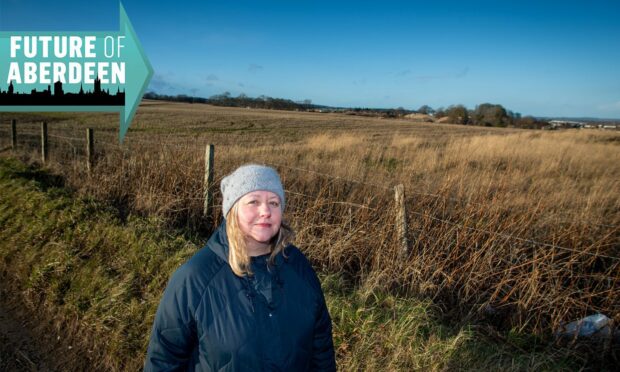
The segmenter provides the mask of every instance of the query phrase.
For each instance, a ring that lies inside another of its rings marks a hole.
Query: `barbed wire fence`
[[[548,283],[566,280],[583,282],[587,289],[581,294],[579,285],[566,290],[580,295],[571,304],[580,311],[600,308],[583,305],[595,300],[612,304],[606,309],[616,315],[620,309],[619,302],[606,298],[615,294],[620,283],[619,228],[614,219],[608,224],[567,215],[568,220],[581,225],[596,226],[594,230],[599,236],[563,240],[556,234],[542,234],[543,239],[534,238],[537,229],[519,229],[517,224],[479,223],[481,219],[477,213],[486,213],[488,205],[446,194],[415,190],[394,182],[376,183],[363,178],[347,177],[259,156],[249,160],[278,168],[285,184],[287,197],[296,208],[289,212],[296,221],[302,221],[297,233],[303,233],[306,245],[317,243],[324,248],[310,252],[326,272],[352,260],[365,261],[357,266],[353,264],[345,270],[358,270],[363,264],[374,265],[391,260],[400,262],[395,268],[400,271],[406,263],[416,267],[396,277],[384,276],[379,279],[407,287],[412,276],[424,271],[424,280],[435,287],[430,296],[433,300],[449,291],[473,311],[484,309],[500,296],[500,303],[510,296],[512,302],[529,301],[537,295],[539,303],[527,309],[534,314],[542,313],[542,307],[554,319],[563,319],[569,310],[555,310],[557,306],[546,303],[537,288],[526,294],[528,278],[545,268]],[[190,177],[192,182],[179,181],[167,192],[159,193],[156,183],[147,183],[149,200],[174,218],[176,213],[211,222],[221,221],[221,207],[213,202],[221,181],[231,164],[213,164],[215,150],[227,155],[229,148],[211,146],[198,137],[193,138],[168,136],[156,139],[129,137],[120,145],[117,133],[109,130],[92,131],[89,139],[86,129],[61,128],[30,122],[16,125],[14,121],[8,126],[0,122],[0,152],[28,153],[28,159],[40,154],[39,161],[58,164],[62,170],[70,166],[77,177],[89,175],[89,168],[102,173],[122,167],[121,176],[115,182],[129,178],[156,177],[157,171],[141,171],[140,167],[169,163],[162,172],[176,173],[175,179]],[[479,269],[470,266],[483,263],[486,256],[493,260],[492,265],[484,269],[488,277],[470,285],[463,284]],[[386,255],[372,253],[377,233],[386,241],[379,243],[390,250]],[[572,278],[574,266],[583,264],[587,268],[605,267],[601,272],[580,271]],[[136,199],[141,181],[126,192]],[[439,268],[426,267],[425,260],[429,260]],[[468,269],[460,270],[459,264],[470,265]],[[463,254],[468,255],[471,262],[464,262]],[[359,257],[369,253],[375,258]],[[481,297],[472,299],[476,290]],[[190,152],[190,159],[181,155]],[[464,290],[454,283],[469,288]],[[554,241],[544,241],[550,236]]]
[[[16,120],[12,120],[9,128],[0,125],[0,138],[11,140],[10,149],[16,152],[19,148],[30,151],[37,150],[42,152],[49,151],[49,138],[55,139],[52,147],[69,149],[74,166],[80,161],[80,157],[85,157],[86,161],[82,160],[86,167],[90,168],[95,157],[95,152],[100,153],[106,149],[120,150],[126,154],[136,145],[147,145],[156,148],[172,148],[185,151],[192,150],[198,151],[206,146],[194,140],[183,143],[177,143],[165,141],[132,138],[129,142],[122,145],[118,144],[116,133],[108,131],[98,132],[90,146],[88,137],[76,137],[74,129],[69,128],[68,132],[72,134],[48,134],[47,123],[39,123],[41,130],[36,130],[37,123],[20,123],[17,130]],[[404,254],[411,254],[409,243],[406,239],[409,226],[405,219],[408,214],[414,215],[464,230],[497,236],[538,247],[545,247],[578,254],[583,254],[620,261],[620,257],[580,250],[516,235],[509,232],[495,231],[473,227],[424,212],[408,210],[405,200],[405,195],[395,197],[399,199],[397,208],[404,210],[395,222],[393,226],[400,229],[399,236]],[[366,186],[381,190],[386,193],[394,192],[398,194],[395,190],[403,185],[388,185],[372,183],[340,176],[292,165],[288,165],[271,161],[268,165],[291,171],[304,173],[333,180]],[[184,197],[185,200],[203,201],[205,204],[204,213],[210,213],[214,202],[205,198],[207,189],[211,193],[216,190],[222,177],[214,178],[214,167],[205,170],[205,179],[210,181],[204,185],[205,197]],[[460,199],[434,193],[406,190],[406,193],[426,197],[461,203]],[[341,205],[353,208],[361,208],[378,212],[376,208],[367,205],[346,201],[334,200],[329,202],[334,205]],[[603,224],[596,222],[584,221],[592,225],[607,228],[616,234],[619,230],[617,225]],[[317,197],[286,189],[286,193],[312,201]],[[341,216],[315,210],[314,212],[337,221]],[[178,164],[186,171],[195,170],[189,166]],[[480,203],[467,201],[468,205],[484,206]],[[170,138],[175,139],[172,134]]]

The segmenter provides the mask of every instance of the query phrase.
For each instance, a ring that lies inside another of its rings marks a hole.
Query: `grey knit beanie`
[[[253,164],[247,164],[240,167],[230,174],[222,179],[221,184],[221,189],[223,200],[222,211],[225,218],[231,208],[239,198],[250,192],[260,190],[269,191],[274,193],[279,196],[283,212],[285,205],[285,199],[284,190],[279,176],[276,170],[268,166]]]

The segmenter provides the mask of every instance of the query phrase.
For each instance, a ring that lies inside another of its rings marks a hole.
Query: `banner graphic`
[[[0,32],[0,112],[120,112],[119,134],[119,141],[122,142],[153,73],[153,69],[142,48],[122,4],[120,4],[120,30],[116,32]]]

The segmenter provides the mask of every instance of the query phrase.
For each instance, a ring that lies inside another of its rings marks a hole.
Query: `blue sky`
[[[155,72],[149,89],[163,94],[187,94],[207,97],[227,91],[234,95],[244,93],[250,96],[266,95],[296,100],[311,99],[313,103],[336,106],[397,107],[416,109],[425,103],[435,108],[459,103],[473,109],[479,103],[497,103],[522,115],[620,118],[620,1],[373,1],[159,1],[125,0],[123,4]],[[118,29],[118,2],[109,0],[60,0],[56,1],[0,0],[0,31],[113,31]]]

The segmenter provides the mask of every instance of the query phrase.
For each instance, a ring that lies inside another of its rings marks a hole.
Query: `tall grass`
[[[14,311],[25,318],[35,341],[31,341],[30,355],[12,349],[18,342],[0,333],[5,344],[0,344],[0,369],[13,370],[27,361],[30,369],[37,367],[31,360],[45,360],[45,370],[133,371],[141,369],[157,304],[170,273],[201,247],[160,227],[154,219],[132,216],[122,222],[115,210],[87,198],[77,198],[61,186],[62,179],[35,167],[27,167],[14,160],[0,159],[0,254],[0,276],[3,280],[0,301],[15,304]],[[398,370],[493,369],[520,370],[536,368],[561,370],[586,364],[575,352],[542,346],[534,339],[517,335],[514,339],[495,342],[472,325],[446,325],[441,318],[441,309],[429,299],[397,296],[366,288],[356,288],[340,273],[320,275],[333,323],[333,332],[338,364],[341,370]],[[525,348],[517,347],[514,342],[529,343]]]
[[[486,321],[501,328],[547,334],[561,323],[600,311],[620,322],[620,134],[616,132],[582,131],[548,132],[412,123],[402,120],[385,120],[329,115],[217,108],[202,105],[160,104],[142,106],[123,146],[115,145],[116,118],[108,115],[53,116],[49,132],[59,136],[49,167],[65,175],[68,184],[82,194],[110,202],[126,214],[134,213],[158,217],[171,226],[206,232],[202,212],[204,144],[216,144],[216,181],[244,162],[258,162],[272,165],[279,169],[288,193],[286,217],[297,231],[297,243],[321,271],[340,274],[365,290],[425,296],[440,304],[448,316]],[[393,185],[405,184],[412,254],[403,258],[396,239]],[[98,161],[92,174],[86,173],[82,151],[81,134],[85,126],[96,127]],[[21,117],[23,130],[36,131],[33,117]],[[37,137],[24,137],[19,146],[26,149]],[[35,147],[20,156],[36,160]],[[213,212],[217,222],[220,212],[217,206]]]

